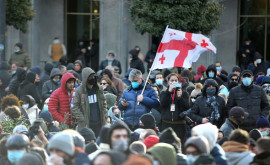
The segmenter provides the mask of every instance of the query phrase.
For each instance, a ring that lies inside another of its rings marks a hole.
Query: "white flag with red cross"
[[[210,42],[209,38],[208,38],[201,34],[189,33],[173,29],[171,29],[167,27],[165,31],[162,39],[157,51],[156,56],[152,65],[151,70],[167,68],[176,67],[184,67],[189,68],[191,67],[193,62],[196,62],[202,53],[208,50],[212,51],[212,52],[216,53],[216,47]]]

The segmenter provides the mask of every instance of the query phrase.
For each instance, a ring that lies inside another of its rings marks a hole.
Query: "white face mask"
[[[58,39],[54,39],[56,40],[53,40],[54,45],[55,44],[60,43],[60,40]]]
[[[259,65],[262,61],[261,59],[257,59],[256,61]]]
[[[22,108],[26,110],[27,109],[29,108],[29,104],[24,104],[23,103]]]

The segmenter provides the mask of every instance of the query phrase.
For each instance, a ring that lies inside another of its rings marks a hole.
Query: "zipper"
[[[174,121],[173,118],[173,111],[172,114],[172,121]]]
[[[135,108],[137,105],[137,92],[136,90],[135,100],[135,104],[133,112],[133,125],[132,126],[134,130],[134,126],[135,114]]]

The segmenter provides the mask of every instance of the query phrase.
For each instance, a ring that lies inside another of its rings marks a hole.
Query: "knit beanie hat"
[[[164,143],[159,143],[157,144],[148,150],[147,149],[147,153],[149,153],[155,157],[156,158],[157,158],[160,164],[161,165],[176,165],[177,163],[177,159],[175,150],[172,145]]]
[[[41,156],[37,153],[32,152],[30,153],[25,153],[21,159],[15,164],[18,165],[31,165],[29,164],[34,165],[45,165],[45,162]]]
[[[19,47],[21,50],[23,47],[22,43],[16,43],[15,46]]]
[[[264,76],[259,76],[256,80],[256,84],[258,85],[262,84],[262,82],[264,78]]]
[[[45,121],[51,123],[53,120],[51,113],[48,111],[44,111],[39,114],[39,118],[41,118]]]
[[[85,139],[76,131],[71,129],[67,129],[63,131],[62,132],[71,136],[72,136],[75,148],[76,147],[78,147],[84,150],[85,148]]]
[[[68,63],[67,67],[65,68],[68,70],[75,70],[75,67],[73,63]]]
[[[258,59],[262,59],[262,56],[259,52],[255,52],[254,55],[254,61]]]
[[[209,154],[210,152],[209,144],[206,138],[202,136],[198,137],[190,137],[185,143],[185,149],[189,146],[194,146],[202,155],[202,153],[206,153]]]
[[[78,64],[81,66],[81,70],[83,66],[82,64],[82,61],[81,60],[77,60],[73,63],[75,64],[73,65]]]
[[[135,154],[131,154],[128,158],[127,161],[122,165],[152,165],[152,164],[151,160],[144,156],[139,155]]]
[[[161,132],[161,134],[159,136],[159,143],[164,143],[171,144],[175,149],[177,152],[181,147],[181,140],[170,126],[169,128],[167,128]]]
[[[69,155],[69,156],[73,156],[74,154],[75,149],[73,140],[71,135],[66,134],[62,132],[56,134],[49,140],[48,149],[48,150],[55,149],[57,149]]]
[[[34,66],[30,68],[30,71],[40,76],[41,72],[41,68],[38,66]]]
[[[268,119],[262,116],[263,117],[258,118],[256,122],[256,128],[270,128],[270,124]]]
[[[249,133],[249,137],[254,140],[257,141],[259,138],[263,137],[259,130],[257,129],[252,129]]]
[[[141,116],[140,119],[143,124],[142,128],[147,129],[151,129],[155,130],[156,125],[154,116],[151,114],[145,114]]]
[[[91,128],[83,128],[78,131],[83,137],[84,137],[85,141],[90,142],[88,141],[96,140],[96,138],[95,134]]]
[[[146,138],[145,139],[143,143],[144,143],[147,149],[149,149],[156,144],[159,143],[159,138],[158,137],[154,135],[151,135]]]

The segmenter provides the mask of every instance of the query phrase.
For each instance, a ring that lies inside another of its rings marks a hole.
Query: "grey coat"
[[[239,127],[235,127],[235,125],[228,119],[226,119],[226,120],[222,126],[221,125],[220,129],[223,133],[225,138],[226,137],[229,137],[230,133],[234,130],[238,128]]]
[[[247,165],[252,162],[255,155],[256,154],[254,154],[249,151],[244,151],[246,152],[226,152],[226,157],[229,163],[229,165]]]
[[[61,73],[59,69],[57,68],[53,68],[50,74],[50,80],[46,81],[43,85],[42,90],[42,97],[43,101],[44,101],[51,96],[51,95],[56,89],[60,87],[60,84],[58,84],[57,82],[53,81],[54,76],[59,75],[61,75]],[[60,83],[60,80],[59,82]]]

